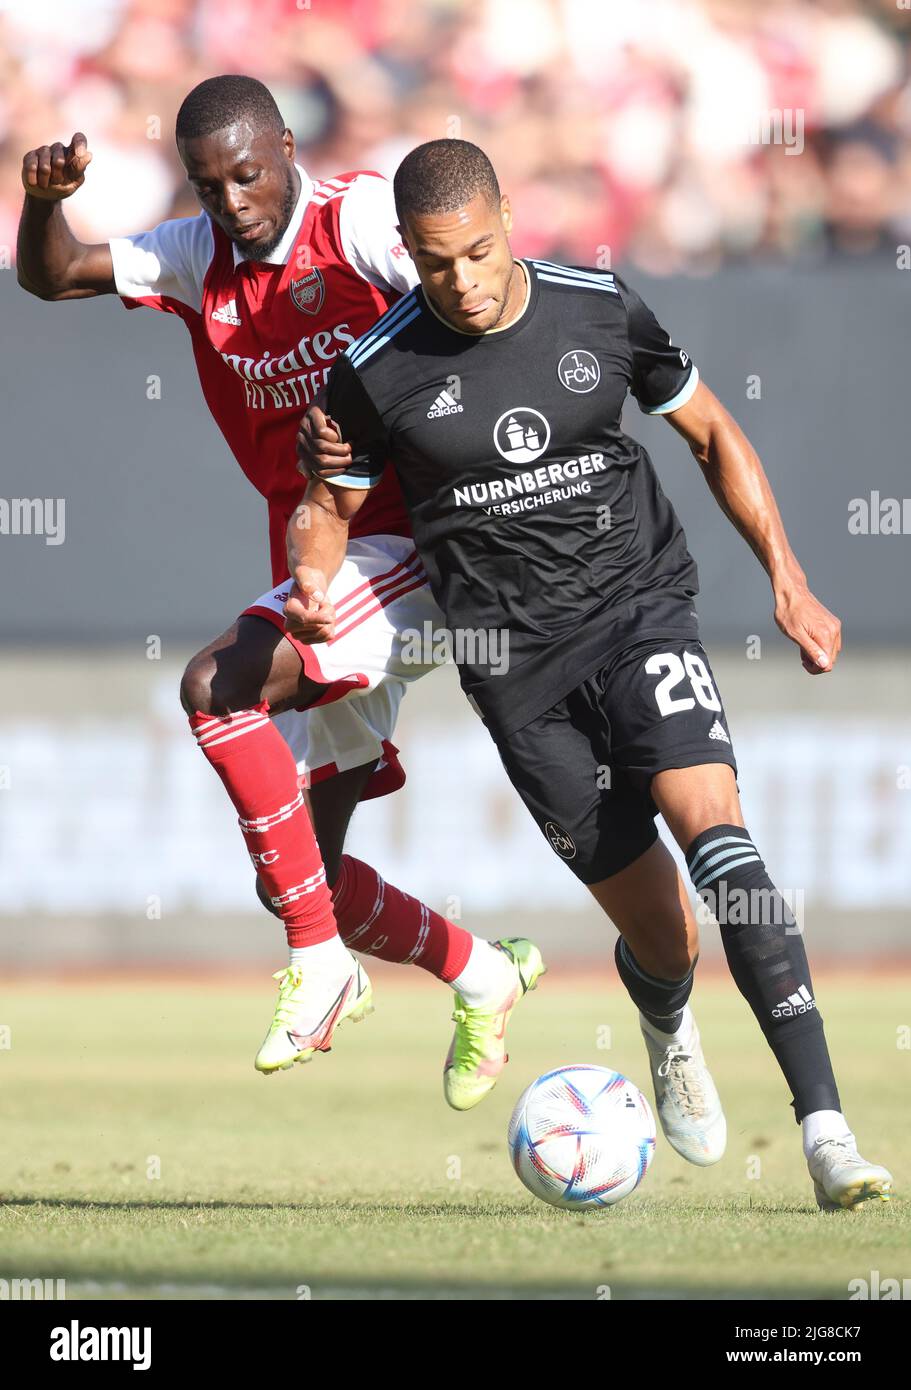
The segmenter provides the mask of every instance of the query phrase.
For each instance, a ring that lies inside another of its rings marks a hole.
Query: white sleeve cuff
[[[382,473],[367,477],[345,474],[322,480],[329,484],[339,487],[363,490],[368,490],[377,484],[382,477]]]
[[[694,394],[699,382],[699,374],[695,364],[692,364],[690,375],[682,389],[670,400],[662,405],[645,409],[644,413],[652,415],[662,415],[672,413],[687,403]]]

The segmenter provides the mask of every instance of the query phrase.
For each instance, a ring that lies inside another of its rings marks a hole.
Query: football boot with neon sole
[[[339,985],[337,978],[330,983],[318,974],[307,976],[298,968],[290,966],[272,975],[279,983],[279,995],[270,1029],[256,1057],[255,1068],[267,1075],[289,1068],[296,1062],[309,1062],[317,1052],[329,1052],[336,1028],[344,1021],[358,1022],[373,1011],[371,984],[363,968],[351,957],[351,975]]]
[[[465,1111],[477,1105],[492,1089],[508,1060],[505,1039],[507,1025],[517,1003],[529,991],[534,989],[546,969],[539,949],[529,940],[522,938],[507,938],[492,943],[495,949],[502,951],[515,967],[515,981],[498,1004],[470,1007],[457,992],[453,1019],[456,1026],[444,1069],[444,1093],[446,1101],[454,1110]]]

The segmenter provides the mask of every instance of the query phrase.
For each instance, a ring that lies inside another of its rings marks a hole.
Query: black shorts
[[[585,884],[596,883],[630,865],[658,838],[654,820],[658,813],[649,791],[652,776],[663,769],[722,762],[737,770],[721,702],[704,648],[690,637],[651,638],[620,650],[594,675],[520,730],[495,738],[507,774],[553,849]]]

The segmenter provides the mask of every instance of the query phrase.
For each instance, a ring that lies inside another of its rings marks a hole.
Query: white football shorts
[[[307,646],[285,633],[283,609],[291,588],[291,579],[261,596],[243,612],[273,622],[298,651],[307,677],[326,689],[308,709],[282,712],[274,720],[295,755],[302,785],[309,787],[332,775],[378,759],[378,765],[364,793],[364,800],[397,790],[405,780],[392,739],[401,701],[408,684],[435,668],[432,657],[435,633],[445,628],[445,620],[432,595],[412,539],[393,535],[377,535],[349,540],[344,563],[330,585],[329,594],[337,613],[336,633],[331,642]]]

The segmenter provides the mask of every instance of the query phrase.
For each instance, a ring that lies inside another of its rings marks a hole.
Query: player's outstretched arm
[[[841,647],[841,624],[837,617],[824,607],[809,590],[806,577],[790,547],[772,491],[757,454],[734,419],[702,381],[686,405],[666,416],[669,423],[686,439],[720,507],[750,545],[771,580],[775,604],[775,620],[781,631],[799,647],[804,668],[813,675],[832,670]]]
[[[303,643],[314,644],[330,641],[335,631],[335,609],[328,597],[329,585],[344,561],[348,538],[348,522],[359,509],[366,495],[366,490],[335,488],[315,479],[309,483],[305,496],[287,524],[287,548],[289,569],[293,582],[291,592],[284,610],[287,632]]]
[[[85,135],[78,131],[66,147],[60,142],[30,150],[23,158],[22,180],[26,195],[19,226],[17,252],[17,275],[19,284],[28,292],[46,300],[54,301],[88,297],[115,292],[114,272],[109,244],[83,244],[72,235],[60,205],[81,187],[92,156],[87,147]]]

